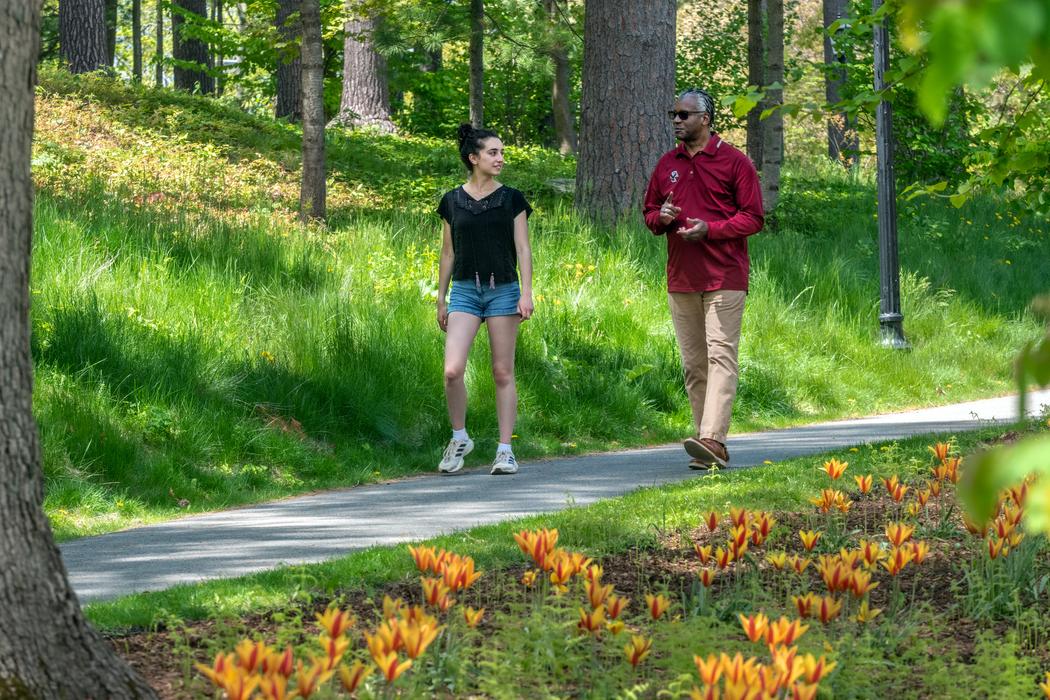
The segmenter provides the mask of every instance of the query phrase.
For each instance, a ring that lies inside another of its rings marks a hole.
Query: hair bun
[[[458,128],[458,141],[461,146],[470,139],[474,131],[474,127],[469,123],[462,123]]]

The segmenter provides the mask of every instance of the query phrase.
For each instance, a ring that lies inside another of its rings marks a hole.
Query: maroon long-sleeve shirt
[[[652,174],[644,200],[644,216],[647,227],[656,235],[666,234],[668,249],[667,275],[669,292],[692,292],[748,289],[749,259],[746,237],[763,229],[764,217],[760,184],[754,167],[747,156],[712,132],[707,147],[690,157],[682,144],[661,156]],[[706,237],[696,242],[686,241],[674,232],[688,226],[686,218],[703,219],[709,227]],[[661,205],[673,191],[672,204],[682,208],[676,220],[664,227],[659,223]]]

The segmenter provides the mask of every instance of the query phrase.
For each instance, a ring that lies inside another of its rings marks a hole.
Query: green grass
[[[463,176],[451,142],[350,133],[329,138],[331,226],[303,228],[296,223],[299,133],[288,125],[240,113],[209,100],[42,70],[33,172],[39,188],[32,278],[36,411],[43,441],[47,513],[60,540],[205,510],[431,470],[448,436],[441,373],[443,340],[434,320],[438,233],[434,202]],[[873,189],[870,180],[798,165],[785,173],[781,210],[767,233],[752,238],[753,271],[741,353],[742,376],[732,429],[750,430],[978,397],[1010,390],[1010,357],[1040,331],[1025,306],[1050,280],[1050,235],[981,201],[958,211],[938,201],[901,205],[902,294],[911,353],[893,354],[877,347],[878,278]],[[634,222],[610,231],[582,221],[549,179],[572,176],[574,162],[533,146],[508,148],[507,182],[523,190],[537,207],[531,225],[536,262],[537,316],[524,327],[518,354],[520,413],[515,451],[523,458],[676,440],[691,427],[666,301],[664,243]],[[469,429],[481,441],[473,459],[486,461],[495,445],[494,397],[485,340],[480,338],[468,372]]]

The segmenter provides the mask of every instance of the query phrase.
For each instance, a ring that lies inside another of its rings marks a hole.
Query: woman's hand
[[[448,318],[447,304],[443,301],[438,301],[437,306],[437,321],[440,331],[447,332]]]
[[[523,294],[520,298],[517,305],[517,310],[520,315],[522,320],[528,320],[533,314],[534,310],[534,306],[531,294]]]

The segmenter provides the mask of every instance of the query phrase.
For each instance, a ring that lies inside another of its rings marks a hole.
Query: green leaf
[[[1050,535],[1050,434],[1037,437],[1029,438],[1010,446],[995,448],[979,455],[967,464],[959,488],[959,494],[973,521],[980,523],[988,522],[994,514],[1000,492],[1009,487],[1017,485],[1031,473],[1041,477],[1030,490],[1025,509],[1025,525],[1030,532]]]

